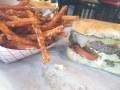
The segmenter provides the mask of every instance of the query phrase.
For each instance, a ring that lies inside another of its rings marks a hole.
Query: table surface
[[[23,59],[9,64],[5,64],[2,62],[0,62],[0,90],[82,90],[81,86],[87,87],[86,88],[86,90],[120,90],[120,76],[115,75],[101,70],[89,67],[88,66],[77,63],[68,59],[66,55],[66,50],[69,43],[68,42],[68,38],[64,38],[54,47],[50,49],[49,50],[49,54],[50,52],[51,59],[48,64],[44,65],[42,62],[41,53],[38,53],[36,54]],[[58,67],[54,67],[55,64],[63,65],[64,69],[62,70],[61,71]]]

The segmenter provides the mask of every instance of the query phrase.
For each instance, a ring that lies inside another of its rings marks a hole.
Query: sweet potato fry
[[[34,33],[36,32],[34,31],[32,25],[27,25],[26,27],[29,32],[33,34]]]
[[[67,27],[71,27],[72,25],[72,23],[63,23],[63,26]]]
[[[38,48],[34,46],[21,44],[13,41],[5,40],[1,42],[0,41],[0,45],[6,48],[14,49],[23,50],[33,50]]]
[[[39,24],[42,22],[37,19],[38,16],[35,16],[31,11],[27,10],[28,16],[29,18],[33,18],[36,19],[36,23],[40,23]]]
[[[41,12],[39,11],[41,10],[36,9],[35,14],[34,12],[35,17],[39,20]]]
[[[55,33],[53,33],[52,36],[49,36],[44,39],[47,40],[53,40],[54,42],[54,40],[58,35]]]
[[[9,10],[4,11],[5,14],[18,17],[21,18],[28,18],[28,16],[26,15],[28,15],[26,11],[20,11],[22,10],[17,11],[19,10],[7,9]]]
[[[10,30],[7,26],[2,23],[0,23],[0,30],[5,34],[6,34],[8,40],[10,40],[18,42],[22,44],[34,45],[36,44],[32,42],[32,41],[24,39],[23,37],[20,37]]]
[[[1,10],[0,13],[0,17],[2,17],[8,20],[12,20],[13,21],[18,20],[21,19],[16,16],[11,16],[4,14]]]
[[[55,42],[52,40],[45,40],[45,45],[48,46],[52,44],[53,43]]]
[[[0,7],[5,7],[3,6],[8,7],[12,5],[4,4],[0,4]]]
[[[59,11],[59,7],[57,7],[54,12],[54,16],[57,15]]]
[[[35,46],[31,45],[26,45],[18,43],[17,42],[17,46],[16,44],[18,50],[32,50],[39,49]]]
[[[50,37],[54,34],[55,34],[59,33],[63,31],[64,27],[62,24],[61,26],[59,26],[50,30],[44,31],[42,34],[42,35],[45,39],[45,37]]]
[[[25,38],[29,40],[33,40],[33,41],[37,39],[37,38],[36,34],[30,34],[25,37]]]
[[[10,30],[4,23],[0,23],[0,29],[4,34],[7,33],[13,35],[15,35],[15,33]]]
[[[17,5],[20,6],[26,6],[29,2],[29,0],[23,0]]]
[[[58,33],[63,32],[64,26],[62,25],[60,26],[59,26],[50,30],[49,30],[42,32],[42,36],[44,39],[50,37],[48,38],[52,37],[55,37],[55,35],[60,34]],[[25,37],[26,38],[32,40],[38,39],[37,38],[36,34],[30,34]],[[65,36],[65,35],[64,34],[64,36]]]
[[[21,19],[16,21],[8,21],[3,23],[9,27],[24,26],[29,25],[29,24],[38,23],[36,19],[34,18],[23,18],[25,19]]]
[[[62,16],[62,18],[60,19],[65,20],[75,20],[79,19],[79,16]]]
[[[16,45],[13,41],[5,40],[1,42],[0,41],[0,45],[3,47],[13,49],[17,49],[17,46]]]
[[[60,33],[57,34],[64,37],[65,37],[68,35],[64,32],[60,32]]]
[[[42,53],[43,63],[46,64],[50,59],[50,57],[46,48],[43,37],[42,38],[42,33],[38,25],[37,24],[33,24],[32,26],[36,34],[38,43],[39,43],[40,48]]]
[[[0,43],[6,40],[7,40],[7,39],[6,35],[2,33],[1,35],[0,33]]]
[[[51,16],[50,17],[51,13],[48,14],[44,16],[39,17],[42,18],[44,18],[46,20],[50,20]]]
[[[62,17],[67,9],[67,6],[63,6],[62,8],[58,13],[58,15],[57,13],[49,23],[45,25],[41,25],[40,27],[42,31],[52,28],[57,21]]]
[[[35,43],[22,37],[16,36],[17,35],[13,35],[6,33],[5,33],[7,37],[8,40],[14,41],[22,44],[31,45],[35,45]]]
[[[60,20],[56,22],[53,27],[57,27],[63,25],[65,21],[64,20]]]
[[[36,10],[36,8],[28,7],[30,6],[25,7],[21,6],[15,6],[7,5],[9,6],[6,5],[2,6],[4,5],[0,5],[0,10],[6,10],[10,9],[23,11],[29,10],[33,12],[37,11]],[[42,15],[42,12],[39,8],[39,11]]]

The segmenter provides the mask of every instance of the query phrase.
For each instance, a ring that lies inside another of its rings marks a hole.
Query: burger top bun
[[[72,25],[72,30],[73,30],[84,35],[91,35],[101,38],[109,38],[116,39],[120,39],[120,24],[113,23],[101,21],[96,20],[92,19],[81,19],[74,21]]]

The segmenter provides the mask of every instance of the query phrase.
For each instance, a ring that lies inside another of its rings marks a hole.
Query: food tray
[[[37,49],[38,50],[17,50],[5,48],[1,46],[0,47],[0,60],[4,62],[4,63],[8,63],[16,61],[26,57],[30,56],[39,52],[41,51]],[[53,16],[52,12],[53,11],[47,8],[44,9],[44,8],[41,9],[43,13],[43,16],[48,14],[51,13],[51,18]],[[63,37],[59,36],[56,38],[56,42],[48,46],[47,49],[51,48],[57,44],[62,38]]]
[[[13,62],[19,60],[28,56],[30,56],[39,52],[41,51],[39,49],[33,50],[17,50],[5,48],[1,46],[0,47],[0,60],[4,62],[4,63],[8,63]],[[48,46],[47,49],[54,47],[62,38],[63,37],[59,36],[55,39],[58,41]]]

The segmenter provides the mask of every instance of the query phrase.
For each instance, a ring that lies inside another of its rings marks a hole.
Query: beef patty
[[[95,49],[97,51],[102,52],[108,54],[117,54],[120,58],[120,50],[115,46],[111,45],[107,45],[100,41],[92,41],[94,42],[90,42],[87,46],[87,47]]]

